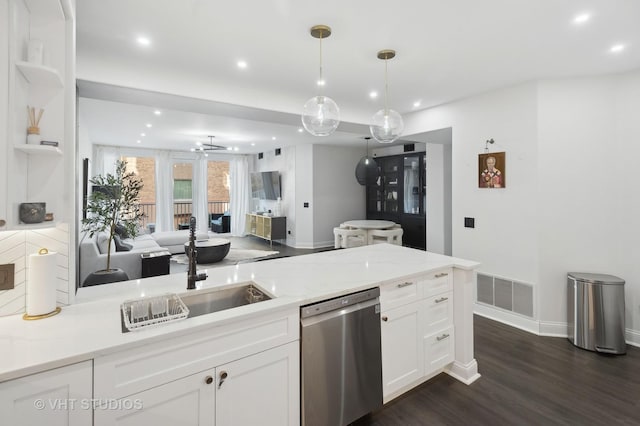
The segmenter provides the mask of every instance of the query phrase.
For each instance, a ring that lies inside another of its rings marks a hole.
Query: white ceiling
[[[400,1],[360,0],[339,1],[269,0],[218,2],[207,0],[82,0],[77,2],[77,77],[85,82],[80,85],[81,96],[96,97],[102,101],[83,102],[80,113],[90,126],[91,137],[105,144],[135,146],[153,106],[162,106],[167,112],[153,117],[154,132],[148,143],[182,144],[212,133],[221,144],[237,142],[246,153],[294,143],[360,143],[370,116],[383,106],[384,62],[376,58],[376,51],[390,47],[399,53],[389,64],[389,106],[403,114],[529,80],[622,72],[640,67],[640,0],[404,0]],[[340,105],[343,121],[360,125],[341,124],[341,133],[324,139],[298,133],[300,107],[317,91],[319,41],[309,36],[309,27],[318,24],[331,25],[334,34],[323,42],[325,93]],[[574,17],[588,11],[592,19],[581,25],[573,24]],[[143,107],[113,105],[103,99],[148,105]],[[162,104],[154,103],[153,92],[170,94]],[[144,35],[152,42],[145,48],[136,43],[136,37]],[[608,50],[620,42],[627,47],[616,55]],[[238,60],[245,60],[249,66],[242,71],[236,64]],[[141,89],[126,97],[124,87]],[[368,97],[373,89],[381,94],[375,101]],[[184,113],[199,103],[194,116]],[[269,145],[274,134],[279,143]],[[208,106],[197,99],[212,101]]]

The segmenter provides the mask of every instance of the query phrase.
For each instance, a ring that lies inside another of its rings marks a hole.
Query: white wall
[[[426,184],[427,196],[425,209],[426,217],[426,249],[431,252],[445,254],[445,209],[444,156],[444,145],[438,144],[426,144]],[[450,208],[447,214],[451,214]]]
[[[292,232],[295,239],[295,247],[300,248],[314,248],[313,232],[314,210],[315,206],[313,200],[313,145],[302,145],[295,147],[295,202],[296,220],[295,227]],[[309,207],[304,207],[304,203],[308,203]]]
[[[452,126],[452,255],[475,260],[482,262],[481,271],[530,283],[537,283],[538,250],[536,222],[537,162],[537,87],[534,83],[504,89],[434,108],[405,115],[405,133],[410,135]],[[496,142],[492,147],[492,151],[506,151],[506,161],[507,187],[503,189],[478,189],[478,154],[484,153],[485,141],[492,137]],[[474,217],[476,221],[475,229],[464,228],[464,217]]]
[[[628,75],[540,82],[539,90],[539,171],[540,205],[545,207],[539,210],[540,243],[539,248],[540,305],[541,331],[549,333],[562,333],[562,328],[557,324],[566,322],[566,274],[571,271],[604,273],[618,276],[626,280],[627,328],[640,331],[640,251],[638,247],[639,228],[635,223],[640,214],[640,181],[636,176],[637,160],[640,156],[640,126],[637,114],[640,109],[640,73],[636,72]]]
[[[635,222],[640,215],[640,181],[637,177],[637,160],[640,156],[640,120],[636,119],[640,107],[640,70],[628,74],[589,78],[563,79],[526,84],[500,90],[408,115],[406,121],[408,134],[452,126],[453,255],[483,262],[480,271],[534,285],[538,331],[544,334],[566,335],[566,274],[571,271],[608,273],[625,279],[627,340],[640,344],[640,262],[639,229]],[[485,139],[496,140],[490,151],[506,151],[506,189],[492,190],[477,189],[477,154],[483,152]],[[476,229],[463,229],[463,216],[476,217]]]
[[[364,150],[360,148],[320,145],[313,145],[313,228],[313,247],[333,246],[334,242],[333,228],[346,220],[362,219],[366,218],[366,211],[365,186],[360,185],[355,178],[355,169],[360,159],[364,154]]]
[[[281,203],[282,215],[286,216],[287,230],[291,230],[295,229],[296,219],[296,173],[295,162],[296,154],[295,147],[281,148],[281,154],[276,157],[274,149],[263,153],[263,158],[258,160],[257,155],[253,155],[253,171],[276,171],[280,172],[281,184]],[[251,205],[253,209],[257,209],[261,211],[264,209],[275,212],[276,201],[270,200],[252,200]],[[295,236],[293,232],[287,235],[286,245],[295,246]]]

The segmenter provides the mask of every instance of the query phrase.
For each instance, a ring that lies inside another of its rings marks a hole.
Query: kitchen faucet
[[[195,238],[196,218],[192,216],[190,219],[190,230],[189,243],[187,251],[188,261],[188,279],[187,290],[191,290],[196,289],[195,282],[198,281],[204,280],[208,277],[206,273],[197,274],[196,269],[197,251],[195,245]]]

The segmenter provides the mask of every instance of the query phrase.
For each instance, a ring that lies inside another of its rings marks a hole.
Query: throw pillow
[[[102,254],[106,254],[108,249],[109,237],[110,236],[106,233],[102,232],[96,235],[96,241],[98,248],[99,252]],[[111,244],[111,253],[116,252],[115,245]]]
[[[116,224],[115,227],[115,233],[123,239],[129,238],[129,235],[125,226],[121,224]]]
[[[133,245],[122,241],[119,235],[114,235],[114,241],[116,249],[116,252],[126,251],[130,251],[133,247]]]

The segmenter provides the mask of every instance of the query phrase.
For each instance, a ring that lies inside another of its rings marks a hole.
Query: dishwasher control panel
[[[377,287],[374,288],[327,300],[313,304],[307,305],[301,307],[301,319],[331,311],[340,309],[378,297],[380,294],[380,289]]]

